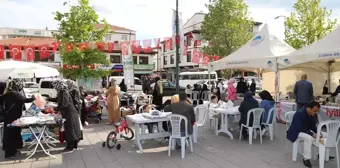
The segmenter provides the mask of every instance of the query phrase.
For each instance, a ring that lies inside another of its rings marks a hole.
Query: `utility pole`
[[[180,37],[179,36],[179,19],[178,4],[178,0],[176,0],[176,34],[175,38],[176,50],[176,93],[179,94],[179,61],[180,57],[179,50],[179,45],[180,41],[179,43],[178,41]]]

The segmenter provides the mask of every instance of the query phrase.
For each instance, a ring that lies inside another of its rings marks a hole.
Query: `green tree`
[[[334,29],[337,25],[337,20],[330,18],[332,11],[320,6],[321,0],[297,0],[293,7],[296,11],[291,13],[291,14],[285,21],[285,41],[289,44],[296,49],[299,49],[305,46],[307,46],[315,42],[323,37]]]
[[[108,32],[109,26],[105,19],[99,21],[99,17],[94,9],[90,5],[88,0],[77,0],[77,4],[71,4],[71,1],[64,2],[64,6],[69,6],[70,10],[64,13],[58,12],[54,12],[54,19],[59,22],[58,33],[54,34],[55,38],[60,42],[60,46],[59,50],[63,63],[64,64],[77,66],[79,68],[73,69],[60,69],[63,74],[68,77],[73,79],[93,77],[95,78],[108,75],[110,72],[103,70],[93,70],[87,66],[90,65],[102,64],[109,65],[106,55],[103,51],[96,49],[95,44],[102,41]],[[79,49],[78,44],[83,42],[89,43],[88,49],[82,50]],[[104,28],[96,28],[95,25],[100,23],[104,24]],[[67,52],[67,45],[71,44],[73,45],[73,49]]]
[[[248,7],[243,0],[209,0],[209,4],[205,4],[209,11],[205,16],[202,26],[201,30],[202,36],[204,41],[209,41],[210,45],[203,48],[204,53],[212,55],[226,56],[230,54],[246,43],[253,35],[252,33],[253,23],[248,17]]]

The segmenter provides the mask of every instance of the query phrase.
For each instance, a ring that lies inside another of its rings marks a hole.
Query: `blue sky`
[[[130,29],[137,30],[137,39],[148,39],[158,37],[166,37],[171,35],[172,8],[175,8],[175,0],[92,0],[91,2],[101,18],[106,18],[110,24],[125,27]],[[45,28],[46,26],[52,29],[57,29],[57,23],[53,20],[53,16],[52,12],[57,11],[65,11],[68,9],[62,6],[62,0],[0,0],[0,27],[36,28]],[[256,21],[265,22],[269,24],[269,26],[278,37],[283,38],[283,19],[274,20],[274,17],[280,15],[284,15],[288,16],[291,11],[295,0],[245,0],[249,7],[250,16]],[[192,16],[196,12],[207,12],[204,4],[208,2],[208,0],[180,0],[180,10],[183,14],[183,20],[184,22]],[[340,18],[340,0],[323,0],[322,4],[328,8],[333,10],[333,17]]]

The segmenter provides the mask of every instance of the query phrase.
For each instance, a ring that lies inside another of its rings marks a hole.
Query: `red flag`
[[[201,53],[197,50],[195,49],[193,52],[192,62],[195,63],[199,63],[200,61],[200,55]]]
[[[188,48],[186,44],[184,44],[184,51],[183,56],[187,56],[187,52]]]
[[[17,60],[21,61],[22,60],[21,47],[20,45],[9,45],[10,55],[13,60]]]
[[[80,51],[83,51],[88,49],[88,43],[79,43],[78,47]]]
[[[153,39],[154,41],[155,46],[158,50],[160,43],[160,38],[155,38]]]
[[[105,43],[103,42],[97,42],[96,45],[98,50],[102,50],[101,51],[105,50]]]
[[[180,35],[176,36],[176,45],[180,45],[180,36],[178,36]]]
[[[192,33],[190,31],[190,35],[189,33],[188,38],[192,39],[193,37]]]
[[[5,53],[4,46],[2,45],[0,45],[0,60],[4,60],[5,58]]]
[[[26,61],[34,61],[35,57],[35,46],[33,45],[29,45],[31,46],[25,46],[24,48],[26,56]]]
[[[171,50],[172,48],[172,39],[173,38],[169,37],[165,39],[165,49],[167,50]]]
[[[74,45],[72,43],[68,43],[67,45],[66,43],[66,52],[69,52],[74,49]]]
[[[53,51],[51,52],[55,53],[58,49],[60,45],[60,42],[54,42],[53,45]]]
[[[125,42],[121,42],[120,44],[121,52],[123,56],[128,55],[129,49],[129,42],[123,41]]]
[[[203,58],[202,62],[203,60],[203,65],[208,65],[208,64],[210,60],[210,55],[206,54],[205,53]]]
[[[151,45],[151,41],[152,43],[151,39],[146,39],[148,40],[143,40],[143,44],[144,50],[145,53],[149,53],[152,52]]]
[[[201,40],[195,40],[194,43],[194,47],[201,46]]]
[[[47,44],[42,45],[38,46],[40,57],[40,59],[45,59],[50,57],[49,49],[49,45]]]
[[[108,52],[113,52],[114,50],[114,42],[108,42]]]
[[[219,60],[219,56],[215,55],[213,57],[214,62],[215,61]]]
[[[140,45],[140,40],[134,40],[136,41],[132,41],[132,49],[133,53],[138,54],[140,53],[140,48],[141,50]]]

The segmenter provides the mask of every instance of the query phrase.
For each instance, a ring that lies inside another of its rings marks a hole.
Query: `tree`
[[[71,1],[64,2],[64,6],[68,5],[70,7],[69,11],[65,13],[57,12],[54,13],[54,19],[59,22],[58,33],[54,34],[55,38],[60,42],[60,46],[59,50],[63,63],[68,65],[77,66],[77,68],[73,69],[61,69],[62,73],[66,76],[73,79],[93,77],[96,78],[104,76],[108,76],[109,72],[104,70],[94,70],[88,67],[91,65],[102,64],[109,65],[106,55],[103,51],[96,49],[95,44],[102,41],[108,32],[109,26],[105,19],[99,21],[99,17],[94,9],[89,4],[89,0],[77,0],[77,4],[71,5]],[[80,50],[77,45],[84,42],[89,43],[89,47],[86,49]],[[104,23],[104,28],[98,29],[94,26],[100,23]],[[73,44],[73,49],[69,51],[66,49],[69,44]]]
[[[236,50],[247,42],[253,35],[253,22],[248,17],[248,7],[243,0],[209,0],[209,4],[205,4],[209,11],[205,16],[204,20],[202,24],[201,33],[204,41],[209,41],[210,45],[203,47],[203,52],[206,54],[212,55],[227,56]],[[230,72],[226,72],[224,73],[230,74]]]
[[[248,17],[248,8],[244,1],[245,0],[210,0],[208,5],[206,5],[209,11],[205,16],[202,26],[201,31],[203,40],[208,41],[212,44],[203,48],[204,53],[209,54],[213,54],[221,56],[225,56],[230,54],[241,46],[245,44],[252,36],[252,21]]]
[[[332,11],[320,6],[321,0],[297,0],[293,7],[296,11],[291,13],[291,14],[285,21],[285,41],[289,44],[296,49],[299,49],[305,46],[307,46],[317,41],[333,30],[337,25],[337,19],[330,19]]]

